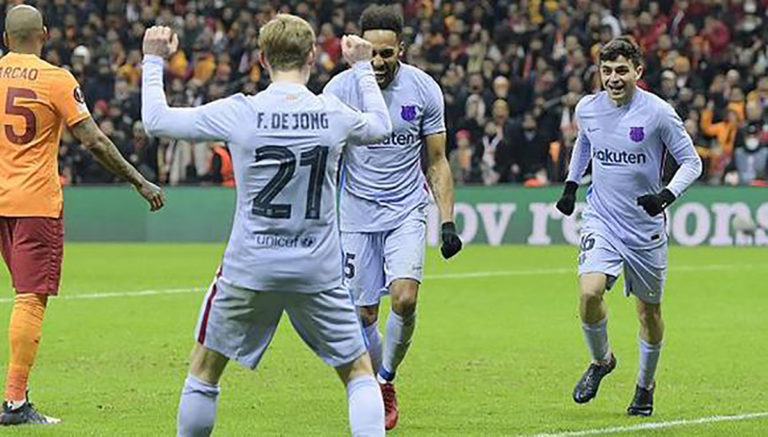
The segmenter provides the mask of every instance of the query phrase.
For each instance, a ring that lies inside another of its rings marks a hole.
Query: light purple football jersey
[[[667,187],[677,198],[697,179],[701,172],[701,161],[680,118],[672,107],[656,95],[638,88],[631,101],[618,107],[612,102],[605,91],[583,97],[576,107],[576,117],[579,128],[578,139],[574,148],[567,179],[578,183],[591,160],[592,166],[592,182],[587,195],[587,207],[583,213],[584,227],[609,231],[630,248],[651,248],[666,242],[664,213],[651,218],[637,203],[638,196],[659,193],[663,188],[661,178],[665,151],[669,150],[680,167]]]
[[[382,92],[394,127],[392,134],[382,142],[362,147],[348,148],[344,153],[342,161],[342,183],[340,199],[340,229],[344,232],[374,232],[390,230],[398,227],[413,210],[428,203],[428,188],[421,166],[421,152],[425,136],[445,132],[443,95],[439,85],[427,74],[415,67],[401,63],[394,79]],[[351,71],[345,71],[335,76],[326,86],[324,92],[332,94],[354,108],[364,109],[359,88]]]
[[[226,141],[230,146],[236,185],[236,210],[230,238],[222,261],[222,277],[232,285],[259,291],[318,292],[341,287],[342,260],[336,215],[336,178],[340,156],[347,141],[363,144],[381,141],[391,133],[391,124],[370,64],[359,61],[352,70],[352,77],[364,91],[367,113],[354,110],[333,96],[316,96],[303,85],[292,83],[274,83],[256,96],[236,95],[195,108],[168,108],[163,89],[163,59],[147,55],[144,61],[142,117],[149,134],[202,141]]]

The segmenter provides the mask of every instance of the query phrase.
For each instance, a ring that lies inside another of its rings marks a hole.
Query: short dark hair
[[[613,39],[600,50],[599,57],[599,61],[615,61],[619,56],[623,56],[628,60],[636,67],[642,65],[643,61],[643,53],[633,38],[627,35],[623,35]]]
[[[374,5],[366,7],[361,16],[361,32],[372,30],[390,30],[396,33],[398,39],[401,35],[403,30],[404,22],[402,15],[396,11],[393,6]]]

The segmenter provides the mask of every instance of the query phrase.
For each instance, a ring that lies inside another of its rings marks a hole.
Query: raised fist
[[[372,45],[367,41],[355,35],[344,35],[341,40],[342,54],[343,58],[348,64],[353,65],[360,61],[364,61],[369,62],[372,58]]]
[[[166,59],[177,50],[179,44],[178,35],[168,27],[164,26],[154,26],[146,30],[143,40],[143,49],[144,55],[155,55]]]

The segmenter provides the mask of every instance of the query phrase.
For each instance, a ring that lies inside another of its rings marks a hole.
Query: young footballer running
[[[599,57],[600,78],[604,88],[602,92],[584,97],[575,108],[580,133],[574,149],[564,192],[556,206],[565,215],[573,214],[578,184],[588,164],[592,162],[592,184],[587,191],[587,206],[584,210],[579,257],[580,313],[584,334],[592,361],[573,391],[573,400],[583,404],[596,396],[601,380],[615,368],[617,361],[610,347],[607,334],[607,314],[603,296],[623,271],[625,294],[635,295],[637,314],[640,322],[639,343],[639,370],[634,398],[627,410],[629,415],[652,415],[656,370],[662,345],[664,329],[661,313],[661,301],[667,269],[667,244],[664,209],[683,193],[698,177],[701,171],[701,162],[679,116],[671,106],[655,95],[635,86],[643,72],[642,55],[634,41],[627,37],[618,37],[603,47]],[[667,149],[681,166],[668,184],[663,187],[661,179],[664,155]]]

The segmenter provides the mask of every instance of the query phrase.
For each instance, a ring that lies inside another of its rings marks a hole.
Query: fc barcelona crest
[[[635,142],[639,142],[643,141],[644,137],[644,132],[643,127],[630,127],[630,129],[629,136],[631,140]]]
[[[401,107],[401,118],[405,121],[411,121],[415,119],[416,117],[416,106],[414,105],[404,105],[402,106]]]

